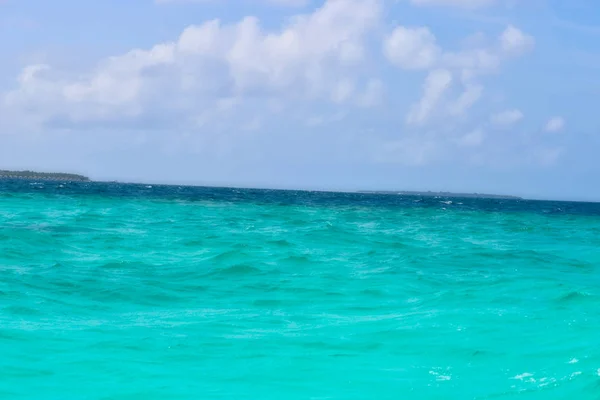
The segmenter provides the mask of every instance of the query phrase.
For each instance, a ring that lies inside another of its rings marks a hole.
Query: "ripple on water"
[[[250,265],[242,264],[236,264],[238,265],[227,266],[229,267],[216,268],[212,270],[208,273],[208,276],[215,277],[230,277],[252,275],[256,275],[254,274],[263,275],[264,271],[259,268]]]
[[[571,291],[561,295],[557,298],[558,302],[563,304],[575,302],[582,302],[589,301],[593,300],[592,296],[590,293],[579,291]]]
[[[597,399],[599,391],[598,304],[600,283],[599,258],[600,206],[587,204],[555,204],[468,199],[440,205],[441,199],[373,195],[264,191],[110,184],[22,186],[0,182],[0,353],[4,374],[0,382],[1,398],[125,398],[390,399],[482,399],[522,397],[529,399]]]

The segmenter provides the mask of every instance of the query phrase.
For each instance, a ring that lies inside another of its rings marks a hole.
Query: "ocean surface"
[[[426,198],[406,196],[87,183],[0,181],[0,399],[130,399],[578,399],[600,399],[600,204],[451,198]]]

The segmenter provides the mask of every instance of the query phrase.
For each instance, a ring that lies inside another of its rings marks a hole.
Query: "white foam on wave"
[[[435,376],[436,380],[436,381],[440,382],[441,381],[449,381],[452,379],[451,375],[444,375],[430,369],[429,374]]]
[[[520,380],[525,380],[523,379],[527,378],[533,377],[533,374],[529,373],[525,372],[527,373],[520,374],[513,377],[513,379]]]
[[[575,364],[579,362],[580,361],[576,358],[572,358],[568,363],[569,364]]]

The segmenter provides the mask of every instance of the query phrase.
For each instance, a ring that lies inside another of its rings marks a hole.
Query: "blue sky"
[[[600,200],[598,151],[600,147],[600,11],[593,0],[127,0],[82,1],[0,0],[0,153],[0,168],[80,172],[96,179],[287,188],[441,190],[515,194],[535,198]]]

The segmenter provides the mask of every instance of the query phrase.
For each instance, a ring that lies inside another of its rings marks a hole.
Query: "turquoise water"
[[[93,184],[0,182],[0,399],[589,399],[600,399],[600,205],[569,203],[424,198],[412,197]]]

